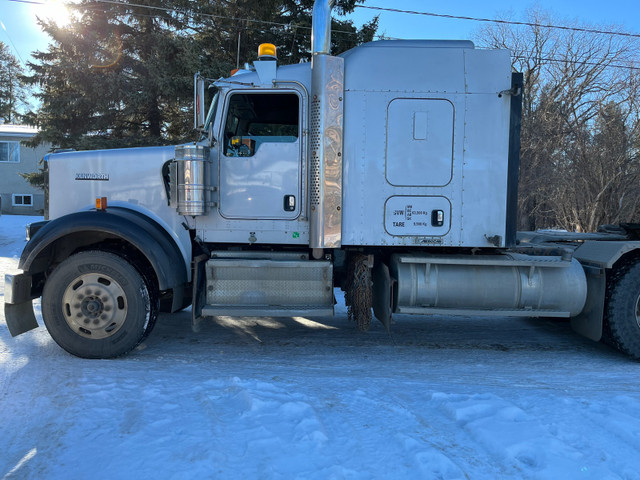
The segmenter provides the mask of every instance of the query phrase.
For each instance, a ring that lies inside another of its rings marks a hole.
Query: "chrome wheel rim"
[[[120,285],[111,277],[104,274],[90,273],[81,275],[71,282],[64,292],[62,305],[64,317],[67,323],[77,334],[90,339],[101,339],[109,337],[117,333],[125,322],[127,310],[126,294]]]

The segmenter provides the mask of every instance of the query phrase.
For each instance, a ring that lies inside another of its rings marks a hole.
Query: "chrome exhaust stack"
[[[311,46],[313,56],[320,54],[329,54],[331,45],[331,10],[336,0],[316,0],[313,7],[312,16],[312,23]]]
[[[344,58],[330,56],[331,38],[331,10],[335,0],[316,0],[313,8],[312,31],[312,75],[310,117],[310,144],[309,148],[310,168],[309,192],[310,226],[309,246],[314,250],[314,257],[321,258],[324,248],[336,248],[341,246],[342,201],[343,112],[344,88]]]

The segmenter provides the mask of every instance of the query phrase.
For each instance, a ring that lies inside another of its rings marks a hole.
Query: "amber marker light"
[[[107,197],[97,197],[95,200],[95,206],[97,210],[100,210],[105,211],[107,207]]]

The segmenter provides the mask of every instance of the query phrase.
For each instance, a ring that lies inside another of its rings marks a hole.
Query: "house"
[[[29,126],[0,124],[0,213],[7,214],[40,215],[44,212],[45,198],[44,191],[30,185],[20,174],[36,172],[41,166],[40,161],[50,149],[50,145],[42,145],[36,148],[29,148],[22,145],[21,141],[29,139],[36,135],[37,129]]]

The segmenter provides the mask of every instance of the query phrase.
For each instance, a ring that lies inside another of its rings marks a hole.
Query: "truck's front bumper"
[[[11,335],[16,336],[38,327],[33,308],[32,300],[34,298],[31,293],[31,276],[24,274],[11,275],[6,273],[5,277],[4,300],[4,306],[5,320]]]

